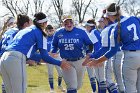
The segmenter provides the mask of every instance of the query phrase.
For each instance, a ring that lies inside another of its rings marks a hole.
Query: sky
[[[110,4],[108,3],[115,1],[113,0],[96,0],[96,2],[100,4],[98,5],[105,5]],[[5,7],[3,6],[1,1],[3,0],[0,0],[0,12],[1,10],[0,16],[3,16],[7,11]],[[65,8],[68,12],[69,10],[69,8],[68,8],[71,4],[72,0],[64,0],[64,10]],[[89,0],[85,0],[87,1]],[[50,1],[51,1],[52,0],[50,0]],[[95,1],[95,0],[94,0],[94,1]]]
[[[97,5],[98,9],[98,14],[97,12],[98,15],[96,16],[100,17],[101,16],[100,12],[101,14],[104,7],[105,6],[106,6],[110,3],[115,1],[113,0],[94,0],[91,2],[96,1],[94,2],[98,3],[98,7]],[[0,0],[0,15],[0,20],[3,20],[3,18],[1,18],[1,16],[2,16],[7,13],[8,10],[3,6],[1,1],[3,0]],[[65,11],[69,11],[71,9],[69,8],[72,2],[72,0],[65,0],[63,1],[64,5],[63,8],[64,6]],[[86,15],[85,20],[87,20],[91,18],[93,17],[91,16],[87,16]],[[49,0],[48,4],[49,3],[52,1],[50,0]],[[89,0],[85,0],[87,1]],[[0,22],[0,24],[1,24],[1,23]]]

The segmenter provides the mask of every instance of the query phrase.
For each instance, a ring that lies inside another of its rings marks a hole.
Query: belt
[[[128,50],[131,52],[136,52],[138,50]]]
[[[77,61],[83,58],[84,57],[81,57],[77,58],[66,58],[67,61]]]

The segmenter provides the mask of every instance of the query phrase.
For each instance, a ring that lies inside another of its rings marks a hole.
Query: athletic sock
[[[77,90],[75,89],[71,89],[66,91],[68,92],[66,93],[77,93]]]
[[[97,91],[96,90],[96,79],[93,77],[94,78],[90,78],[90,81],[93,92]]]
[[[61,86],[62,81],[62,77],[58,77],[58,86]]]
[[[109,92],[110,93],[119,93],[118,90],[117,85],[115,83],[111,83],[107,88]]]
[[[103,81],[99,83],[99,91],[98,89],[99,92],[97,93],[106,93],[107,87],[106,83],[107,82]]]
[[[53,78],[49,78],[49,84],[51,89],[54,89],[53,82]]]

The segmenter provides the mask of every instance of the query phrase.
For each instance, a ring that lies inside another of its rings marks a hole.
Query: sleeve
[[[101,33],[101,38],[102,36],[101,42],[103,47],[108,47],[109,45],[109,27],[106,27]]]
[[[98,41],[95,43],[94,44],[94,52],[97,52],[101,47],[102,46],[101,41],[101,35],[99,31],[97,29],[96,31],[95,29],[94,34]]]
[[[56,32],[54,36],[55,37],[53,37],[51,50],[52,53],[57,53],[58,51],[58,37]]]
[[[91,39],[90,35],[88,35],[84,30],[82,35],[83,35],[85,45],[93,45],[93,43]]]
[[[40,54],[41,53],[36,53],[28,59],[33,60],[37,62],[41,62],[40,61],[42,58]]]
[[[93,30],[89,35],[89,37],[93,44],[96,44],[94,43],[98,42],[98,40]]]
[[[103,47],[101,48],[100,49],[100,50],[96,52],[93,52],[90,57],[90,58],[94,58],[97,59],[102,56],[108,51],[109,51],[109,47]]]
[[[44,61],[44,62],[49,63],[51,64],[60,66],[61,65],[61,61],[57,60],[56,60],[49,55],[47,51],[48,50],[43,49],[39,49],[41,56]]]
[[[110,41],[111,39],[110,44],[111,49],[110,47],[110,49],[104,56],[109,59],[110,58],[116,54],[120,46],[118,40],[118,32],[117,27],[115,28],[113,28],[111,32]]]
[[[111,47],[111,48],[105,55],[105,57],[109,59],[117,53],[119,46],[114,46],[116,47]]]
[[[90,38],[90,35],[84,31],[81,32],[83,32],[82,37],[83,35],[83,42],[85,45],[86,49],[86,53],[91,53],[93,50],[93,43]]]
[[[47,49],[47,38],[44,36],[43,35],[41,31],[42,30],[36,29],[38,30],[34,30],[36,40],[38,49],[42,48],[43,49]]]

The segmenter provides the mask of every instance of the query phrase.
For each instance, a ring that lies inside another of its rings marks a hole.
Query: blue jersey
[[[92,41],[89,38],[86,32],[83,30],[79,28],[74,27],[72,30],[73,31],[66,31],[66,29],[65,28],[61,28],[55,33],[52,45],[53,46],[52,48],[52,52],[55,53],[56,53],[58,49],[60,50],[60,54],[61,58],[67,58],[65,59],[72,58],[76,58],[83,57],[85,53],[83,53],[83,52],[85,48],[85,46],[92,45],[93,45]]]
[[[92,53],[90,57],[92,58],[96,58],[96,59],[102,56],[103,55],[109,50],[110,46],[110,36],[112,28],[115,26],[114,24],[110,24],[104,28],[101,32],[101,45],[102,45],[100,49],[98,49],[100,50],[95,53]]]
[[[36,26],[32,25],[32,26],[26,28],[18,32],[15,36],[12,43],[5,49],[11,51],[9,50],[13,50],[18,51],[22,53],[28,57],[26,58],[30,58],[31,56],[32,55],[39,49],[40,52],[43,60],[46,62],[48,62],[52,64],[59,65],[60,67],[61,63],[61,62],[57,60],[55,60],[48,55],[47,50],[47,41],[46,37],[43,36],[42,31],[38,28]]]
[[[94,48],[93,52],[97,52],[101,47],[101,38],[100,33],[97,29],[94,28],[92,29],[91,30],[89,33],[89,36],[92,42],[93,42],[94,47],[93,50]]]
[[[48,36],[47,39],[47,48],[48,52],[50,52],[52,47],[52,46],[53,34],[52,36]]]
[[[18,28],[10,28],[12,29],[8,29],[3,35],[0,43],[1,51],[0,51],[2,55],[8,45],[10,45],[13,40],[14,37],[17,33],[19,31]]]
[[[40,61],[42,58],[40,54],[41,53],[36,52],[36,53],[32,55],[32,56],[28,59],[33,60],[37,62],[41,62]],[[52,36],[48,36],[47,39],[47,51],[50,52],[52,44],[53,34]]]
[[[139,40],[140,36],[140,23],[139,19],[133,16],[129,17],[126,17],[122,18],[120,22],[121,26],[120,36],[122,44],[122,50],[140,50],[140,38]],[[115,54],[118,47],[119,47],[118,42],[118,38],[117,40],[118,36],[118,28],[117,24],[119,23],[114,23],[117,25],[112,29],[110,38],[111,40],[110,44],[112,48],[111,49],[105,56],[108,58],[109,58]]]

